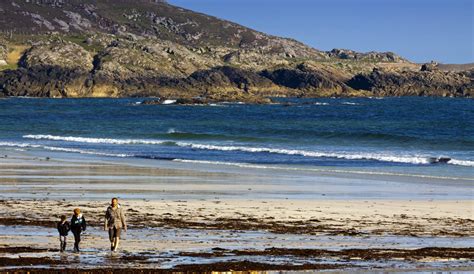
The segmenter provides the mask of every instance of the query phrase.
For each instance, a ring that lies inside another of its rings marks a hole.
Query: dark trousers
[[[79,251],[79,244],[81,240],[81,230],[72,230],[72,232],[74,236],[74,249],[75,251]]]
[[[60,236],[60,250],[61,252],[65,251],[66,247],[67,240],[67,236],[61,235]]]

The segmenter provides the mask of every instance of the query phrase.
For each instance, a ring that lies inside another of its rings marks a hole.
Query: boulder
[[[431,63],[426,63],[421,66],[420,71],[425,71],[430,72],[439,70],[438,65],[438,63],[433,61],[429,62]]]

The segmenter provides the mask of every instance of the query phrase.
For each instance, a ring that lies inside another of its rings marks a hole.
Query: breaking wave
[[[159,145],[164,144],[168,141],[155,140],[139,139],[123,139],[101,138],[75,137],[71,136],[64,136],[42,135],[26,135],[22,138],[41,140],[53,140],[57,141],[76,142],[84,143],[107,144],[118,144],[122,145],[131,144],[138,144]]]
[[[386,162],[413,164],[436,164],[440,163],[464,166],[474,166],[474,161],[455,159],[448,157],[421,155],[410,155],[383,153],[357,152],[337,152],[317,151],[294,149],[290,149],[267,147],[237,146],[216,145],[187,142],[164,140],[140,139],[123,139],[101,138],[76,137],[70,136],[35,135],[26,135],[22,137],[29,139],[87,143],[102,144],[131,145],[129,144],[156,145],[163,145],[183,147],[200,150],[229,151],[235,151],[251,153],[264,153],[319,158],[330,158],[350,160],[368,160]],[[83,150],[71,148],[60,148],[66,150],[78,150],[69,152],[89,153],[88,150]]]

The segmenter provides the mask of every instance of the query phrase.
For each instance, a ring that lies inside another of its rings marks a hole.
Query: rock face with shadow
[[[474,89],[472,73],[468,74],[463,72],[444,72],[425,64],[420,71],[390,71],[375,69],[370,74],[358,74],[347,82],[350,87],[357,90],[364,90],[372,92],[375,96],[430,96],[469,97],[474,94]]]

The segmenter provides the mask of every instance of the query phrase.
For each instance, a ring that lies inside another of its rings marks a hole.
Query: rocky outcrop
[[[69,70],[81,70],[90,71],[93,67],[93,58],[90,53],[83,48],[73,43],[60,40],[40,44],[34,46],[27,51],[18,64],[22,67],[28,69],[36,67],[53,66],[57,66]]]
[[[432,62],[423,64],[421,67],[420,71],[425,71],[430,72],[437,71],[439,70],[438,65],[438,63],[433,61]]]
[[[198,98],[207,102],[226,101],[268,102],[267,97],[296,96],[314,97],[329,96],[390,96],[413,95],[454,96],[472,96],[472,72],[441,72],[436,65],[427,64],[419,71],[419,66],[410,62],[391,52],[380,53],[376,52],[361,53],[350,50],[336,49],[326,52],[309,47],[295,40],[268,35],[224,20],[172,6],[163,1],[145,0],[10,0],[0,2],[0,93],[7,96],[73,97],[129,97],[150,96],[179,99],[189,103]],[[12,64],[2,65],[7,53]],[[19,58],[18,65],[13,62]]]
[[[351,50],[345,49],[334,49],[327,53],[330,57],[334,57],[342,59],[362,61],[393,62],[407,62],[407,60],[399,56],[392,52],[374,52],[362,53]]]
[[[0,86],[0,91],[9,96],[29,96],[52,97],[81,97],[86,96],[89,92],[87,85],[90,70],[93,68],[91,55],[81,47],[75,44],[61,41],[54,41],[56,42],[42,44],[32,47],[24,54],[19,63],[20,68],[13,71],[10,70],[0,73],[0,83],[4,83]]]
[[[247,71],[236,68],[223,66],[205,70],[201,70],[194,73],[187,77],[178,79],[161,77],[156,79],[152,84],[155,85],[157,93],[150,94],[148,89],[143,91],[140,95],[155,96],[185,100],[185,102],[196,101],[191,98],[201,98],[200,100],[207,102],[232,101],[240,101],[256,103],[271,102],[265,97],[282,95],[288,91],[267,79],[254,72]]]
[[[365,90],[373,92],[377,96],[439,96],[462,97],[469,97],[473,95],[474,90],[473,77],[468,77],[462,73],[444,72],[432,68],[428,68],[428,65],[424,65],[422,70],[418,71],[400,71],[400,72],[375,69],[369,74],[361,74],[357,75],[347,82],[347,85],[357,90]]]
[[[461,71],[460,73],[466,77],[470,78],[472,83],[474,80],[474,69],[470,69],[470,70]]]
[[[0,92],[8,96],[77,97],[132,97],[151,96],[188,99],[198,97],[213,101],[236,101],[265,102],[265,97],[296,96],[302,97],[353,96],[472,96],[472,73],[462,72],[445,72],[438,70],[434,64],[424,64],[420,71],[384,69],[376,68],[370,73],[363,73],[353,76],[350,72],[325,62],[309,61],[296,64],[289,62],[276,68],[267,69],[261,64],[252,65],[239,67],[225,65],[227,62],[221,58],[227,48],[198,50],[166,41],[140,43],[123,39],[108,39],[96,37],[85,39],[84,45],[58,39],[36,44],[26,51],[20,60],[18,69],[0,72]],[[86,49],[89,44],[104,44],[102,49],[94,53]]]
[[[0,74],[0,92],[4,93],[7,96],[21,96],[44,97],[67,97],[68,88],[71,88],[72,83],[79,79],[83,78],[86,75],[72,71],[66,70],[60,67],[44,67],[40,68],[32,68],[30,69],[20,68],[16,70],[8,70]]]
[[[224,66],[202,71],[197,71],[184,80],[183,82],[188,90],[203,91],[205,92],[200,95],[214,100],[237,101],[245,101],[253,97],[259,97],[270,96],[283,93],[285,89],[283,89],[268,79],[261,76],[254,72],[231,67]],[[253,101],[256,99],[250,99]]]
[[[276,84],[299,91],[299,96],[339,96],[349,89],[348,88],[337,73],[329,69],[317,68],[312,67],[305,64],[300,64],[293,68],[280,68],[272,71],[266,70],[262,71],[261,75],[269,79]]]

